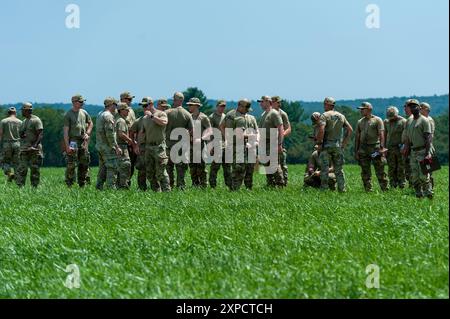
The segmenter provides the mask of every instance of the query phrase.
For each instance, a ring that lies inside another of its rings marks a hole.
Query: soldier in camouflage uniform
[[[436,127],[434,119],[429,115],[431,110],[431,105],[425,102],[420,103],[420,111],[421,115],[422,115],[429,120],[432,132],[432,138],[434,141],[435,131],[435,127]],[[431,172],[430,174],[430,180],[432,187],[433,189],[434,187],[434,180]],[[433,144],[431,146],[431,154],[435,156],[436,151]]]
[[[96,146],[99,156],[99,169],[96,188],[99,190],[103,189],[105,181],[108,189],[115,189],[117,180],[118,168],[118,159],[122,154],[122,149],[118,146],[115,123],[115,116],[118,101],[110,97],[104,100],[105,109],[99,116],[97,120],[96,137]]]
[[[130,107],[129,112],[126,121],[128,128],[129,132],[130,131],[132,126],[136,120],[136,116],[134,111],[132,108],[132,104],[133,100],[135,97],[129,92],[123,92],[120,96],[120,101],[121,103],[125,103]],[[137,155],[135,154],[132,146],[128,146],[128,153],[130,157],[131,168],[130,169],[130,176],[128,184],[131,186],[131,180],[134,175],[135,167],[137,159]],[[116,118],[117,120],[117,115]]]
[[[139,118],[135,121],[130,129],[130,137],[134,142],[137,147],[135,151],[137,154],[136,164],[135,166],[138,171],[138,175],[137,179],[138,183],[138,189],[145,192],[147,189],[147,180],[145,160],[145,141],[144,137],[141,133],[143,126],[143,121],[145,115]],[[139,105],[143,107],[144,113],[150,110],[150,105],[154,103],[152,97],[144,97]],[[153,179],[153,183],[150,184],[155,191],[156,184],[155,180]]]
[[[64,144],[65,150],[64,154],[66,161],[66,165],[65,181],[68,187],[70,187],[74,184],[76,174],[78,177],[78,183],[80,187],[84,187],[87,182],[87,175],[90,162],[89,145],[90,137],[92,133],[93,123],[89,114],[84,110],[82,108],[86,100],[80,95],[76,95],[72,97],[72,109],[66,112],[64,119],[64,125],[63,129],[64,135]],[[76,170],[78,167],[78,175]]]
[[[4,173],[7,177],[8,182],[12,182],[15,178],[19,162],[20,144],[20,129],[22,121],[17,118],[16,113],[16,108],[12,107],[8,109],[8,117],[4,119],[0,122],[0,145],[2,148],[0,154],[0,162],[2,166]]]
[[[157,109],[160,111],[167,112],[171,107],[171,106],[166,98],[160,98],[158,101],[157,105]]]
[[[16,182],[19,187],[23,187],[25,185],[28,168],[30,169],[30,179],[32,187],[37,187],[40,182],[40,168],[43,162],[43,151],[41,142],[43,138],[43,125],[41,120],[36,116],[32,114],[33,107],[31,103],[24,103],[22,107],[22,115],[25,119],[22,123],[19,130],[20,140],[20,146],[19,163],[17,171]]]
[[[320,159],[320,155],[317,149],[319,147],[315,146],[315,151],[311,154],[305,171],[304,180],[304,187],[320,188],[321,184],[320,172],[322,165]],[[336,189],[336,177],[334,173],[334,167],[331,165],[329,168],[329,187],[332,191]]]
[[[413,185],[411,181],[411,170],[409,154],[404,148],[402,151],[402,155],[404,156],[405,170],[405,177],[409,184],[409,188],[413,188]],[[408,105],[409,101],[413,101],[411,99],[407,100],[404,106],[404,110],[406,118],[406,121],[405,128],[407,127],[409,122],[412,121],[413,117],[409,106]],[[405,129],[402,135],[402,144],[405,145],[407,140],[406,135],[406,131]]]
[[[223,135],[229,138],[225,133],[227,128],[235,131],[235,135],[233,135],[233,141],[226,141],[227,147],[226,152],[230,151],[231,144],[233,148],[232,180],[230,190],[235,191],[239,190],[243,182],[246,188],[250,191],[253,187],[253,178],[255,167],[254,161],[249,160],[249,152],[254,152],[256,158],[256,150],[259,139],[259,135],[258,126],[255,117],[249,115],[248,113],[252,111],[251,107],[251,103],[248,99],[239,100],[237,109],[228,112],[220,127]],[[238,162],[238,152],[236,140],[238,138],[242,138],[244,143],[243,163]],[[255,140],[257,144],[251,144],[251,138]]]
[[[363,102],[359,109],[363,117],[358,121],[355,140],[355,157],[362,169],[361,174],[364,187],[367,193],[372,191],[371,175],[371,163],[374,166],[377,178],[382,191],[388,191],[388,183],[386,174],[384,170],[384,165],[386,161],[385,157],[386,151],[384,147],[385,143],[384,126],[382,119],[372,114],[373,106],[367,102]]]
[[[416,193],[416,197],[420,198],[425,196],[431,199],[434,197],[429,174],[423,174],[420,163],[425,160],[429,161],[433,157],[431,156],[432,138],[433,138],[431,125],[429,120],[420,114],[420,103],[414,99],[408,101],[408,105],[413,115],[412,120],[408,120],[406,130],[406,146],[405,144],[406,153],[410,153],[411,177],[411,181],[414,187]]]
[[[399,116],[399,111],[396,107],[392,106],[387,108],[387,118],[384,122],[385,132],[385,137],[387,152],[388,173],[390,186],[394,188],[398,187],[402,189],[404,188],[406,183],[405,172],[405,165],[403,155],[400,153],[403,146],[402,139],[403,132],[406,125],[406,121],[403,117]]]
[[[129,152],[130,148],[134,153],[137,148],[137,142],[130,138],[130,135],[128,125],[126,119],[128,116],[131,108],[125,103],[118,103],[118,109],[119,117],[116,121],[115,125],[117,137],[117,143],[121,150],[121,155],[118,156],[118,174],[117,187],[120,189],[129,189],[130,185],[131,163]]]
[[[168,123],[168,116],[164,111],[156,110],[153,103],[148,104],[148,110],[143,118],[141,135],[145,138],[143,140],[145,144],[145,162],[147,170],[147,176],[152,186],[152,190],[156,192],[167,192],[171,191],[169,176],[166,169],[168,162],[168,157],[166,147],[166,127]],[[161,103],[162,107],[167,107],[167,103]]]
[[[211,188],[216,188],[217,184],[217,174],[222,165],[225,185],[230,188],[232,183],[231,170],[231,165],[225,161],[225,135],[222,134],[222,139],[223,140],[219,141],[222,151],[222,156],[221,161],[217,162],[217,164],[214,160],[211,164],[209,182]],[[220,129],[222,124],[225,119],[225,115],[224,112],[226,108],[226,101],[221,100],[217,103],[215,112],[209,116],[209,119],[213,128]]]
[[[260,132],[265,132],[266,136],[266,140],[262,142],[266,143],[266,155],[268,155],[270,151],[271,147],[271,143],[277,143],[277,150],[278,154],[283,154],[284,129],[282,117],[279,112],[272,108],[272,98],[268,96],[263,96],[258,102],[262,108],[263,108],[264,112],[261,118],[259,126]],[[269,187],[283,187],[285,184],[283,177],[283,172],[279,161],[277,158],[277,168],[275,173],[271,174],[266,173],[267,185]],[[277,141],[270,141],[270,133],[271,129],[277,129]],[[266,163],[267,164],[263,165],[267,167],[274,163]]]
[[[203,106],[198,98],[193,97],[187,104],[187,105],[191,114],[193,126],[193,136],[190,149],[190,172],[193,187],[207,188],[207,173],[206,164],[203,157],[203,152],[206,145],[205,142],[209,140],[212,133],[211,124],[209,118],[203,113],[198,110]],[[196,147],[200,146],[199,150],[193,148]],[[200,158],[195,158],[194,154]]]
[[[185,158],[178,164],[173,163],[170,157],[171,150],[174,145],[181,141],[181,136],[174,140],[170,140],[171,133],[176,129],[185,129],[188,134],[192,135],[192,118],[189,112],[183,108],[184,95],[179,92],[174,94],[173,108],[167,110],[168,122],[166,129],[166,137],[168,161],[167,170],[169,176],[171,189],[173,189],[175,184],[174,169],[176,166],[177,178],[176,184],[178,189],[184,190],[186,186],[185,181],[185,175],[188,168],[189,154],[177,154],[187,158]]]
[[[290,135],[292,131],[291,125],[287,113],[281,109],[282,101],[279,96],[273,96],[272,99],[272,105],[275,110],[279,112],[282,118],[284,130],[284,139]],[[287,154],[287,150],[284,144],[283,149],[279,156],[279,161],[283,175],[283,185],[285,188],[288,184],[288,177]]]
[[[325,112],[320,117],[318,130],[317,132],[316,141],[322,165],[321,170],[321,190],[325,190],[329,189],[329,172],[330,162],[334,165],[334,169],[336,177],[338,189],[339,192],[346,192],[345,177],[343,169],[344,161],[343,153],[349,141],[353,131],[351,126],[344,115],[334,110],[336,103],[335,99],[331,97],[327,97],[324,101],[324,108]],[[345,129],[344,139],[342,141],[342,130]]]

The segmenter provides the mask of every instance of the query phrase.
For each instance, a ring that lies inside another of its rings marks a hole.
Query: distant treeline
[[[315,111],[322,112],[324,107],[319,102],[315,108],[306,110],[302,102],[294,101],[295,102],[283,101],[282,108],[288,113],[293,128],[291,136],[286,141],[286,145],[288,149],[288,162],[292,164],[297,163],[306,163],[313,149],[313,143],[310,137],[313,131],[309,118],[311,113]],[[63,118],[66,110],[70,109],[70,105],[58,108],[56,105],[42,105],[35,108],[34,113],[42,119],[44,126],[44,137],[43,146],[45,154],[44,166],[48,166],[57,167],[65,165],[62,155],[61,149]],[[436,111],[436,105],[441,105],[429,97],[425,98],[419,98],[420,101],[427,101],[433,106],[432,115],[436,122],[436,132],[434,140],[434,145],[437,151],[438,156],[441,162],[447,164],[449,155],[449,133],[448,95],[434,98],[446,101],[446,109],[438,116],[433,115]],[[355,108],[360,102],[354,102],[350,105],[342,104],[338,102],[337,110],[343,113],[354,128],[361,116]],[[199,97],[205,106],[202,111],[208,114],[214,111],[213,102],[205,97],[202,91],[195,88],[190,88],[184,92],[187,101],[190,97]],[[407,98],[393,98],[391,99],[369,99],[375,106],[382,104],[373,101],[386,100],[383,105],[396,105],[402,114],[402,105]],[[95,147],[95,129],[90,145],[92,165],[98,165],[98,156]],[[346,162],[351,163],[355,162],[353,156],[354,141],[353,140],[347,149],[345,154]],[[93,115],[94,124],[98,113],[102,108],[98,107],[92,108],[87,110]],[[6,116],[6,109],[10,105],[0,107],[0,114],[2,118]],[[136,108],[137,117],[142,115],[142,109]],[[229,103],[229,109],[235,108],[235,103]],[[254,115],[259,117],[260,113],[258,114],[255,109]],[[21,105],[15,106],[20,110]],[[383,114],[379,115],[384,118]]]

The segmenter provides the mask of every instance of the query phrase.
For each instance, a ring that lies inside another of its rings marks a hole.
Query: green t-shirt
[[[132,132],[136,133],[136,140],[138,144],[139,145],[143,145],[145,142],[145,137],[141,134],[143,126],[143,121],[144,117],[140,117],[135,121],[130,129]]]
[[[212,127],[218,129],[224,120],[226,115],[224,114],[220,114],[220,115],[215,112],[209,116],[209,119]]]
[[[64,117],[64,127],[69,127],[69,139],[79,139],[83,137],[87,130],[88,125],[93,121],[90,116],[85,110],[81,109],[76,112],[72,110],[67,111]]]
[[[290,123],[288,115],[284,110],[280,109],[279,108],[279,112],[282,118],[284,130],[286,130],[290,127]]]
[[[359,120],[357,125],[357,129],[359,134],[359,139],[360,145],[375,145],[380,143],[380,134],[384,129],[384,125],[382,120],[378,117],[372,115],[372,117],[368,119],[369,118],[364,117]]]
[[[196,123],[200,123],[201,133],[201,135],[202,137],[204,133],[207,129],[211,128],[211,123],[208,117],[204,113],[200,112],[197,117],[194,117],[192,114],[191,117],[193,122],[194,128],[196,127]]]
[[[431,128],[431,131],[434,136],[435,133],[435,123],[434,119],[430,116],[428,116],[427,119],[429,120]]]
[[[20,139],[20,129],[22,122],[22,121],[15,117],[10,117],[3,119],[0,123],[0,125],[3,133],[2,142],[18,142]]]
[[[432,134],[430,122],[427,118],[421,115],[416,119],[412,119],[408,124],[406,130],[406,134],[412,148],[416,148],[426,146],[426,141],[424,135],[427,133]]]
[[[394,147],[398,147],[401,143],[402,145],[402,136],[406,125],[406,121],[407,120],[402,117],[398,117],[397,119],[390,121],[392,120],[387,119],[384,121],[384,125],[386,134],[386,145],[388,149]]]
[[[334,145],[336,143],[341,141],[342,135],[343,127],[350,125],[347,120],[345,116],[337,111],[332,110],[326,112],[322,114],[319,121],[320,125],[325,125],[325,132],[323,141],[325,146],[329,143]]]
[[[193,127],[192,122],[192,118],[190,113],[182,107],[178,107],[167,110],[167,114],[168,122],[166,129],[166,141],[168,146],[171,147],[181,140],[181,137],[174,141],[169,138],[173,130],[179,128],[183,128],[187,130],[192,130]]]
[[[280,113],[274,109],[269,110],[271,111],[266,112],[263,119],[261,120],[260,125],[261,130],[266,132],[266,141],[270,141],[270,129],[277,128],[281,125],[283,125],[283,121]]]
[[[166,125],[162,126],[155,123],[153,119],[151,119],[149,115],[142,118],[142,129],[140,135],[144,136],[144,143],[148,145],[159,145],[165,143],[166,139]],[[157,110],[153,115],[155,117],[161,119],[167,119],[168,117],[166,113],[162,111]]]
[[[97,148],[105,147],[112,148],[116,146],[117,142],[115,124],[114,116],[108,111],[103,111],[99,116],[97,120],[96,138]]]
[[[23,121],[20,128],[20,135],[24,137],[20,139],[20,147],[22,150],[26,150],[33,146],[33,144],[36,140],[38,136],[39,130],[43,130],[43,126],[42,122],[39,117],[35,116],[36,115],[31,115],[31,117]]]
[[[121,117],[119,117],[116,121],[115,128],[117,136],[117,142],[119,145],[123,145],[128,144],[127,141],[121,138],[119,133],[123,133],[128,136],[129,135],[129,131],[127,123],[125,118]]]

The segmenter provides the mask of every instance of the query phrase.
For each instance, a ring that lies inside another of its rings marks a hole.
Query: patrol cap
[[[282,103],[281,102],[282,100],[280,96],[275,96],[271,98],[272,102]]]
[[[113,105],[115,105],[117,106],[118,102],[119,103],[115,98],[111,97],[107,97],[104,101],[104,105],[105,107],[109,107]]]
[[[23,103],[22,108],[22,110],[32,110],[33,108],[32,104],[29,102],[25,102],[27,103]]]
[[[252,112],[254,110],[251,107],[251,102],[247,99],[242,99],[238,101],[238,106],[245,106],[243,107],[247,108],[248,112]]]
[[[268,96],[262,96],[260,100],[257,100],[258,103],[260,103],[264,101],[267,101],[272,102],[272,98]]]
[[[153,99],[150,97],[145,97],[143,98],[141,103],[138,104],[141,106],[145,106],[149,105],[153,103]]]
[[[74,95],[71,100],[73,101],[71,102],[77,102],[84,103],[86,100],[82,95],[78,94],[76,95]]]
[[[414,107],[420,107],[420,104],[418,100],[416,99],[408,99],[405,104],[405,106]]]
[[[185,104],[189,105],[193,105],[201,107],[202,106],[201,101],[197,98],[193,97],[195,98],[191,98],[188,103]]]
[[[395,106],[391,106],[387,108],[387,110],[386,114],[388,119],[392,119],[396,117],[397,115],[398,117],[399,111]]]
[[[16,113],[17,112],[15,107],[11,107],[8,109],[8,113]]]
[[[335,99],[332,97],[326,97],[324,101],[324,105],[325,104],[335,105],[336,103]]]
[[[319,121],[319,120],[321,116],[322,115],[318,112],[314,112],[311,116],[311,120],[312,122],[316,122]]]
[[[183,100],[184,100],[184,94],[180,92],[176,92],[174,95],[174,99]]]
[[[120,99],[133,99],[136,97],[134,96],[129,92],[127,91],[125,92],[124,92],[120,95]]]
[[[226,101],[224,100],[219,100],[216,105],[216,107],[222,106],[226,106]]]
[[[131,109],[130,108],[127,103],[124,103],[120,102],[122,103],[118,103],[117,108],[118,111],[127,110]]]
[[[361,110],[366,109],[373,110],[373,108],[371,104],[372,103],[367,102],[363,102],[360,107],[356,108]]]
[[[421,110],[425,110],[430,111],[431,109],[431,108],[430,104],[426,103],[427,102],[423,102],[421,103],[420,104],[420,108]]]

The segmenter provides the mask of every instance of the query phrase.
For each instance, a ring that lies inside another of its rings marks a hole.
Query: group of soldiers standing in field
[[[237,190],[244,185],[248,189],[252,189],[256,162],[251,160],[251,151],[260,148],[264,143],[266,153],[274,143],[267,131],[276,130],[277,159],[275,169],[269,172],[270,162],[262,164],[266,169],[267,187],[286,187],[288,183],[287,150],[284,145],[284,139],[291,134],[291,125],[287,114],[281,108],[281,97],[263,96],[258,102],[264,111],[259,122],[251,114],[251,102],[245,98],[239,101],[236,109],[225,113],[227,103],[223,100],[218,101],[215,112],[209,116],[201,112],[202,104],[198,98],[192,98],[186,103],[189,111],[183,107],[184,95],[179,92],[174,94],[172,107],[165,98],[159,99],[156,107],[152,98],[145,96],[139,104],[143,109],[144,115],[138,119],[131,107],[134,97],[130,92],[123,92],[119,101],[111,97],[105,99],[103,111],[98,114],[96,125],[96,146],[99,156],[99,169],[96,185],[96,189],[129,189],[135,170],[137,170],[137,187],[144,192],[149,188],[156,192],[168,192],[175,188],[182,190],[186,188],[185,175],[189,168],[193,187],[217,187],[217,174],[222,167],[225,185],[231,190]],[[429,115],[430,106],[413,99],[405,103],[406,119],[400,116],[397,108],[389,106],[385,122],[372,114],[372,105],[366,101],[359,107],[362,117],[356,126],[355,157],[361,167],[361,177],[366,191],[372,191],[371,174],[371,164],[374,168],[382,191],[386,191],[390,187],[404,188],[407,180],[415,189],[417,197],[433,197],[430,175],[422,172],[420,165],[422,161],[431,159],[434,151],[432,144],[435,123]],[[329,96],[324,102],[324,114],[314,113],[311,118],[314,126],[314,149],[307,166],[304,178],[305,185],[319,188],[323,190],[336,189],[340,192],[346,192],[343,151],[350,141],[353,129],[343,114],[335,110],[336,101]],[[18,120],[15,107],[9,109],[7,118],[1,121],[0,130],[3,168],[9,182],[15,181],[19,187],[24,187],[28,168],[32,187],[38,187],[43,156],[42,143],[43,137],[43,123],[33,112],[32,103],[24,103],[22,109],[24,121]],[[77,182],[81,188],[90,183],[90,163],[89,144],[94,128],[92,118],[83,108],[86,99],[81,95],[74,95],[72,99],[72,108],[65,114],[63,128],[64,135],[63,152],[67,163],[65,181],[69,188]],[[200,144],[200,154],[204,151],[207,143],[217,138],[212,129],[220,131],[221,139],[214,142],[220,147],[206,150],[211,153],[219,149],[223,152],[212,161],[208,180],[206,162],[201,155],[197,161],[193,160],[197,155],[193,144]],[[184,139],[181,133],[174,140],[174,132],[183,132],[190,137],[190,153],[186,155],[176,145]],[[243,162],[237,160],[238,149],[233,141],[240,136],[244,142]],[[232,162],[225,161],[228,144],[232,149]],[[189,157],[181,161],[174,161],[174,155]],[[227,128],[237,132],[229,138],[226,133]],[[384,169],[385,162],[388,166],[389,183]]]
[[[404,189],[408,180],[410,188],[414,188],[417,198],[425,197],[433,199],[433,180],[430,173],[425,174],[421,168],[421,164],[425,161],[431,162],[435,151],[432,143],[435,130],[435,122],[429,115],[431,108],[428,103],[421,103],[415,99],[410,99],[405,102],[404,109],[406,119],[399,115],[399,110],[393,106],[388,107],[386,111],[386,119],[384,120],[372,114],[373,108],[369,102],[363,102],[359,109],[362,117],[357,123],[354,149],[355,157],[361,168],[361,176],[364,188],[368,192],[373,191],[371,166],[373,166],[382,191],[387,191],[389,187]],[[326,98],[324,103],[325,107],[325,114],[313,113],[311,119],[315,128],[314,132],[315,150],[309,160],[305,174],[305,185],[323,189],[336,188],[341,192],[345,192],[345,177],[343,171],[343,151],[347,146],[353,130],[351,126],[343,115],[334,110],[335,102],[334,98]],[[388,167],[388,174],[384,173],[386,163]],[[341,134],[343,128],[345,132],[343,140]]]

